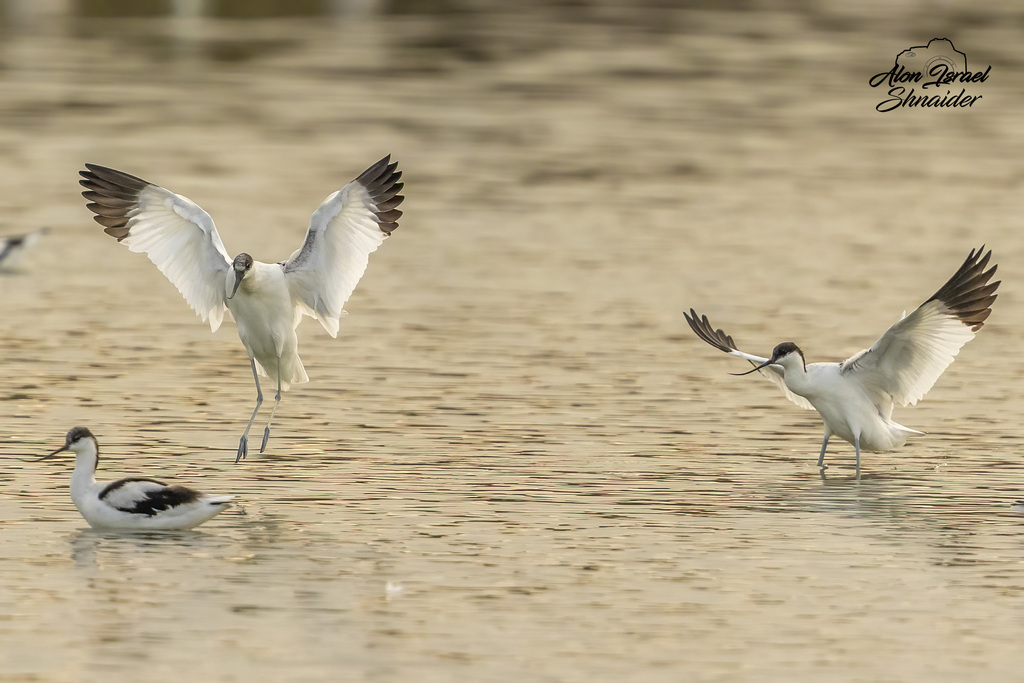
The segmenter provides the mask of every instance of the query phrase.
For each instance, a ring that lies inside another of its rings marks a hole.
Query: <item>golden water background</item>
[[[1022,11],[1010,3],[976,10],[881,4],[524,5],[417,3],[298,16],[264,16],[116,18],[116,3],[82,3],[81,12],[8,1],[0,37],[0,235],[51,225],[52,231],[0,285],[0,681],[164,680],[243,681],[956,681],[1017,679],[1024,612],[1024,529],[1009,505],[1022,493],[1024,303]],[[312,381],[285,394],[267,451],[235,466],[232,457],[255,395],[244,352],[230,323],[212,336],[153,265],[103,234],[83,206],[76,175],[86,161],[119,168],[188,195],[213,215],[229,252],[276,262],[299,246],[310,213],[322,199],[388,152],[404,169],[407,195],[400,227],[372,258],[334,341],[312,320],[300,326],[300,351]],[[852,448],[835,441],[827,480],[817,475],[820,422],[757,377],[729,377],[746,367],[698,341],[681,316],[692,305],[755,354],[792,339],[814,360],[840,359],[868,345],[905,310],[923,301],[983,242],[993,248],[1004,281],[990,321],[918,407],[897,410],[896,420],[927,433],[897,452],[865,455],[862,482],[852,480]],[[75,424],[89,425],[102,445],[101,475],[146,474],[240,497],[241,503],[195,532],[142,536],[90,532],[67,496],[70,461],[24,462],[56,448]],[[973,65],[994,65],[972,109],[877,113],[882,92],[867,85],[902,49],[947,34]]]

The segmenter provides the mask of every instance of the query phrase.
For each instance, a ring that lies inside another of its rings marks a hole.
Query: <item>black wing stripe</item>
[[[127,484],[134,482],[148,482],[162,486],[167,486],[164,482],[148,478],[128,477],[112,482],[102,489],[98,496],[100,500],[104,500],[109,495]]]
[[[171,486],[163,489],[149,492],[145,499],[139,501],[130,509],[124,511],[138,514],[155,515],[159,512],[196,501],[200,496],[199,492],[180,486]]]
[[[111,493],[131,482],[148,482],[164,487],[159,489],[146,492],[144,497],[135,500],[131,506],[122,506],[115,508],[126,513],[153,516],[163,511],[182,505],[194,502],[200,498],[201,494],[197,491],[179,485],[169,486],[156,480],[144,478],[127,478],[112,483],[103,489],[99,496],[102,501]]]

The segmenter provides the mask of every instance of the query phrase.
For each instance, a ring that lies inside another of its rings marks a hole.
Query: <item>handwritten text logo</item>
[[[888,98],[876,105],[876,111],[887,112],[902,108],[925,107],[971,107],[984,96],[967,92],[966,86],[986,82],[990,74],[991,66],[982,71],[972,72],[967,69],[967,59],[965,54],[956,50],[950,40],[937,38],[930,41],[927,46],[913,47],[900,53],[889,71],[876,74],[868,80],[871,87],[888,86]],[[953,92],[958,86],[962,86],[958,94]],[[945,94],[937,92],[945,87]]]

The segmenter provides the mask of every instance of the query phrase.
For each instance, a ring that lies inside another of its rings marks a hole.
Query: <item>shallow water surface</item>
[[[415,681],[1012,680],[1019,675],[1024,606],[1024,520],[1009,507],[1021,492],[1022,233],[1019,222],[1023,94],[1010,83],[1024,47],[1001,31],[1020,11],[996,8],[962,27],[956,14],[931,14],[928,27],[994,69],[978,108],[879,115],[867,80],[922,37],[858,10],[813,6],[800,13],[589,6],[432,14],[412,3],[392,14],[233,19],[99,18],[21,14],[9,3],[0,41],[0,235],[49,225],[54,229],[15,271],[0,275],[0,681],[162,680]],[[311,320],[300,326],[300,348],[311,382],[285,393],[266,452],[232,463],[255,394],[244,352],[230,322],[212,336],[150,262],[105,236],[82,205],[76,174],[86,161],[117,167],[185,194],[213,214],[228,250],[276,262],[299,246],[309,214],[323,198],[388,152],[402,165],[407,195],[400,227],[373,257],[335,341]],[[993,248],[1003,282],[992,318],[919,406],[896,410],[897,421],[928,433],[894,453],[864,454],[862,481],[854,480],[852,447],[834,441],[825,479],[814,468],[822,426],[758,377],[730,377],[746,367],[693,338],[681,314],[692,305],[755,354],[791,338],[815,361],[842,358],[870,344],[901,312],[923,301],[983,242]],[[30,461],[58,447],[75,424],[88,425],[99,438],[104,476],[144,474],[239,497],[239,504],[191,533],[120,534],[89,531],[68,497],[71,460]]]

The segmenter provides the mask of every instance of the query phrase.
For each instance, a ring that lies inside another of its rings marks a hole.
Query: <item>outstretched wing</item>
[[[767,362],[768,358],[756,356],[739,351],[732,338],[721,329],[715,330],[706,316],[699,316],[692,307],[688,315],[685,311],[684,316],[692,329],[698,337],[710,345],[729,354],[746,359],[754,366]],[[780,366],[770,365],[757,371],[762,375],[778,386],[789,400],[804,409],[813,409],[811,403],[806,399],[790,391],[784,380],[784,371]]]
[[[303,245],[283,265],[292,299],[304,305],[303,312],[318,319],[332,337],[337,337],[340,317],[344,314],[343,307],[365,271],[369,256],[397,226],[397,221],[402,214],[397,208],[405,198],[399,193],[403,186],[399,181],[402,174],[388,155],[370,167],[354,180],[329,196],[313,213]]]
[[[187,198],[134,176],[102,166],[87,163],[80,184],[87,189],[82,194],[90,203],[86,206],[96,214],[93,219],[105,227],[105,231],[134,252],[143,252],[175,286],[195,312],[216,331],[221,324],[226,306],[226,272],[232,264],[211,217],[199,206]]]
[[[889,328],[873,346],[853,356],[841,364],[841,372],[860,383],[877,400],[886,396],[901,405],[912,405],[924,396],[954,359],[964,344],[971,340],[989,317],[1000,281],[988,283],[998,268],[994,265],[985,271],[991,257],[991,250],[984,253],[984,246],[970,254],[953,276],[930,298],[909,315],[905,315]]]

